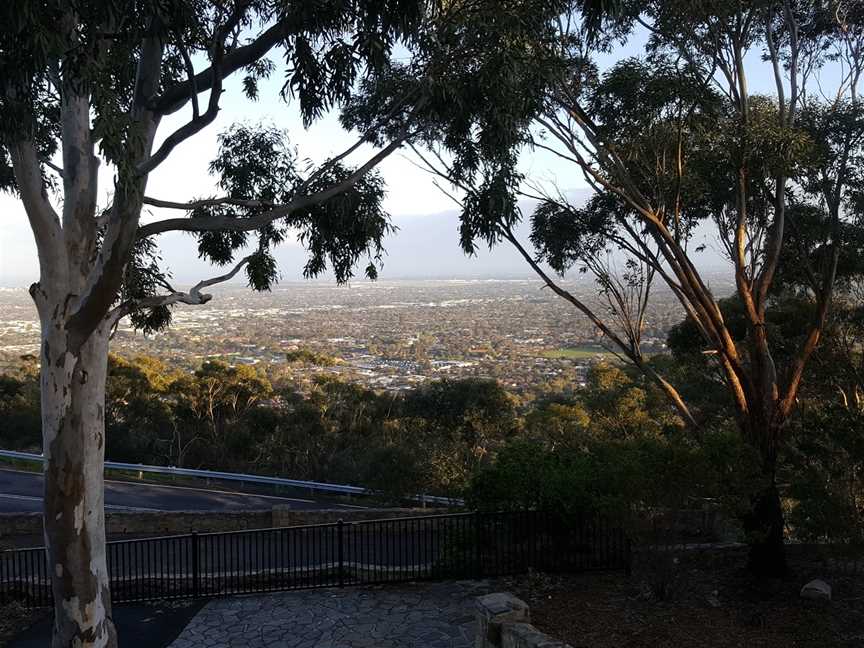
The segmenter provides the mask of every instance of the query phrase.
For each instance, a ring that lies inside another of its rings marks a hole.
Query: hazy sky
[[[531,272],[513,249],[502,246],[491,252],[483,250],[474,258],[465,257],[458,247],[458,215],[454,203],[434,186],[429,175],[414,165],[409,152],[401,151],[392,155],[377,168],[386,180],[388,191],[384,205],[400,230],[388,240],[382,278],[526,276]],[[261,99],[256,103],[247,102],[240,91],[240,77],[228,79],[218,119],[209,128],[180,145],[150,177],[147,194],[161,199],[183,201],[198,197],[219,194],[206,168],[217,150],[216,135],[235,121],[269,121],[288,131],[301,159],[308,158],[319,162],[342,151],[355,141],[356,136],[340,129],[335,112],[305,130],[294,106],[282,102],[277,95],[283,79],[277,70],[272,80],[261,86]],[[23,286],[39,279],[36,251],[23,209],[15,197],[0,194],[0,286]],[[213,275],[214,271],[198,258],[194,239],[187,234],[169,233],[158,238],[164,259],[179,283],[189,283]],[[552,182],[576,196],[589,194],[585,182],[573,167],[544,151],[524,152],[521,161],[522,170],[536,181]],[[284,280],[301,279],[304,254],[297,244],[288,242],[277,253]],[[189,118],[188,108],[163,121],[159,137],[164,138]],[[111,169],[102,169],[100,176],[100,204],[107,204],[112,186]],[[756,75],[752,80],[752,91],[772,92],[771,80]],[[145,214],[144,221],[179,215],[177,211],[150,209]],[[630,46],[610,54],[609,61],[638,53],[637,47]],[[369,156],[371,149],[365,146],[349,160],[360,164]],[[719,257],[710,248],[703,256],[703,263],[716,265]]]
[[[377,167],[388,183],[385,207],[401,231],[386,242],[390,257],[385,263],[385,276],[456,275],[475,275],[525,272],[519,267],[508,269],[507,255],[493,259],[484,254],[474,261],[463,259],[457,249],[458,221],[455,204],[432,184],[430,176],[409,161],[409,151],[397,151]],[[277,76],[262,87],[261,100],[252,104],[241,97],[238,78],[231,79],[223,96],[222,108],[215,122],[205,131],[181,144],[149,178],[147,195],[168,200],[185,201],[197,197],[220,194],[206,168],[217,151],[216,135],[236,121],[269,121],[287,130],[300,158],[322,161],[352,145],[357,136],[341,129],[334,113],[305,130],[294,106],[281,101],[277,95],[282,81]],[[39,278],[36,251],[23,208],[15,197],[0,193],[0,285],[26,285]],[[187,234],[170,233],[158,237],[164,258],[179,280],[193,281],[213,274],[206,264],[198,259],[194,239]],[[301,278],[302,252],[295,243],[288,243],[278,252],[283,262],[281,268],[286,279]],[[159,136],[163,138],[189,118],[185,110],[162,121]],[[112,188],[111,169],[100,171],[100,203],[106,204]],[[177,211],[146,208],[144,221],[179,215]],[[526,157],[525,170],[549,175],[539,158]],[[363,163],[373,149],[364,147],[350,159],[355,163]],[[423,232],[428,229],[432,239],[453,248],[449,250],[429,245]],[[511,253],[509,266],[518,260]],[[443,241],[441,232],[449,232]]]

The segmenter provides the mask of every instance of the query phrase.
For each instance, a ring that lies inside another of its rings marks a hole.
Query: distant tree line
[[[287,351],[285,355],[286,362],[293,364],[299,364],[319,366],[331,366],[337,363],[337,359],[329,355],[305,348]]]
[[[294,383],[269,377],[263,368],[246,365],[232,366],[216,360],[207,360],[192,374],[168,366],[157,358],[145,356],[130,358],[110,356],[105,409],[107,432],[106,454],[109,460],[258,473],[366,485],[399,494],[424,490],[441,493],[463,492],[477,466],[493,455],[499,446],[519,430],[516,401],[493,380],[436,381],[418,390],[399,394],[377,392],[324,375],[315,376],[311,388],[301,393]],[[38,373],[34,364],[0,376],[0,410],[8,422],[0,431],[0,447],[39,450],[41,446]],[[312,361],[298,355],[295,361]]]
[[[406,392],[378,392],[321,373],[303,390],[272,367],[227,364],[209,359],[191,374],[148,356],[110,358],[106,397],[107,457],[112,460],[245,472],[361,485],[378,490],[394,501],[406,493],[422,492],[467,497],[470,504],[484,509],[525,507],[626,514],[700,506],[707,500],[718,503],[733,520],[748,512],[750,487],[759,480],[759,456],[737,435],[721,383],[714,379],[691,322],[684,320],[668,336],[671,353],[651,358],[667,375],[675,375],[711,421],[703,436],[695,438],[657,385],[633,367],[602,363],[591,366],[584,390],[516,396],[491,379],[440,380]],[[864,311],[852,300],[836,305],[831,334],[813,366],[801,403],[802,415],[783,446],[780,462],[782,493],[790,533],[800,539],[864,543],[864,392],[861,348],[864,337]],[[40,444],[38,369],[33,358],[25,358],[15,370],[0,375],[0,447],[39,450]],[[808,316],[806,303],[789,297],[768,332],[779,349],[789,347],[801,330],[797,321]],[[733,298],[721,304],[730,327],[735,330],[740,305]]]

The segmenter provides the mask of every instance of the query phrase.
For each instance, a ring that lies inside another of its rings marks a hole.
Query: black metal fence
[[[560,516],[538,511],[466,513],[351,522],[222,533],[204,533],[108,542],[107,559],[114,602],[126,602],[160,599],[212,597],[233,594],[455,578],[478,578],[520,574],[528,571],[559,572],[630,569],[630,544],[622,528],[597,515]],[[51,594],[44,548],[11,550],[0,553],[0,603],[14,599],[30,607],[50,606]]]

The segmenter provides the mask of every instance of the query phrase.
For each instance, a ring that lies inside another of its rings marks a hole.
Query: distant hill
[[[533,276],[518,252],[506,243],[491,251],[482,246],[474,257],[466,256],[459,246],[459,213],[454,210],[437,214],[394,217],[392,222],[400,229],[385,241],[386,254],[381,279],[454,278],[521,278]],[[194,257],[195,244],[188,235],[173,233],[160,237],[160,246],[163,258],[173,271],[178,283],[193,282],[215,273],[204,263]],[[276,254],[284,281],[302,280],[302,269],[305,262],[305,251],[297,245],[287,244],[277,249]],[[524,223],[518,231],[520,238],[527,242],[530,226]]]
[[[505,242],[491,251],[481,244],[474,256],[466,256],[459,246],[459,215],[456,209],[435,214],[394,216],[393,222],[399,229],[385,241],[386,253],[383,270],[380,275],[382,279],[525,278],[534,276],[517,251]],[[182,286],[220,273],[197,258],[195,241],[187,234],[174,232],[160,236],[159,243],[163,259],[172,272],[176,282]],[[30,266],[18,262],[18,258],[3,259],[11,250],[0,253],[0,286],[23,286],[36,279],[35,251]],[[296,244],[285,244],[276,250],[283,281],[303,280],[302,271],[306,256],[305,251]],[[716,267],[722,262],[710,245],[708,250],[698,257],[705,267]],[[524,222],[517,230],[518,237],[531,249],[528,239],[531,224]],[[523,208],[526,215],[530,214],[532,206],[526,203]],[[0,239],[14,240],[10,232],[6,232]],[[233,283],[246,283],[241,275]],[[28,245],[33,244],[29,238],[25,238]]]

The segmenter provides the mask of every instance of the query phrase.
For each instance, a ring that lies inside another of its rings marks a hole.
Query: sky
[[[384,205],[399,231],[388,239],[383,276],[394,278],[433,276],[498,276],[527,273],[516,253],[502,249],[493,255],[481,250],[476,258],[467,259],[458,248],[458,213],[454,202],[433,185],[430,175],[416,166],[416,158],[403,148],[377,166],[388,187]],[[167,200],[180,201],[219,194],[214,178],[207,173],[207,166],[217,152],[217,135],[235,122],[270,122],[286,130],[300,157],[321,162],[351,146],[358,137],[341,129],[335,112],[305,129],[295,107],[282,101],[278,96],[281,80],[277,77],[262,85],[260,102],[247,102],[240,92],[239,77],[227,82],[219,117],[205,131],[181,144],[164,163],[154,171],[148,182],[147,195]],[[0,286],[28,285],[39,278],[36,250],[23,208],[15,196],[0,193]],[[214,270],[198,258],[194,238],[184,233],[167,233],[158,238],[163,258],[179,281],[193,282],[212,275]],[[284,279],[301,279],[304,253],[294,241],[283,245],[277,254]],[[158,136],[164,138],[190,117],[185,110],[163,120]],[[111,170],[103,168],[100,173],[100,204],[107,204],[112,186]],[[177,216],[180,212],[145,207],[143,222]],[[359,165],[375,151],[365,145],[349,159]],[[531,171],[537,160],[526,158],[527,169]]]
[[[432,183],[431,175],[416,166],[417,159],[403,148],[377,166],[388,187],[384,205],[398,229],[385,243],[387,251],[381,279],[419,278],[506,277],[529,276],[531,271],[516,251],[506,244],[492,250],[480,249],[475,257],[466,257],[458,246],[458,206]],[[235,122],[270,122],[286,130],[300,157],[321,162],[342,151],[355,142],[357,135],[345,132],[339,125],[335,111],[305,129],[295,106],[278,98],[282,80],[278,70],[269,81],[262,83],[259,102],[248,102],[240,90],[240,76],[227,79],[218,117],[206,130],[184,142],[151,174],[146,195],[166,200],[181,201],[220,194],[206,168],[217,152],[217,135]],[[26,286],[39,279],[35,245],[22,207],[15,197],[0,193],[0,287]],[[522,171],[536,182],[555,184],[576,200],[591,195],[579,171],[546,151],[525,151],[519,161]],[[189,284],[220,273],[198,258],[195,241],[190,235],[176,232],[161,235],[158,240],[162,256],[178,285]],[[294,240],[283,244],[276,254],[283,280],[301,280],[305,253]],[[190,106],[162,121],[156,144],[189,118]],[[100,204],[107,204],[112,186],[111,169],[103,168],[100,173]],[[600,66],[639,52],[638,40],[609,54]],[[702,237],[710,245],[699,261],[702,265],[721,265],[719,257],[706,232]],[[179,215],[177,211],[146,208],[143,222]],[[753,91],[771,92],[770,80],[756,74],[752,80]],[[366,145],[348,159],[359,165],[374,151]],[[527,239],[527,226],[523,224],[519,237]]]

